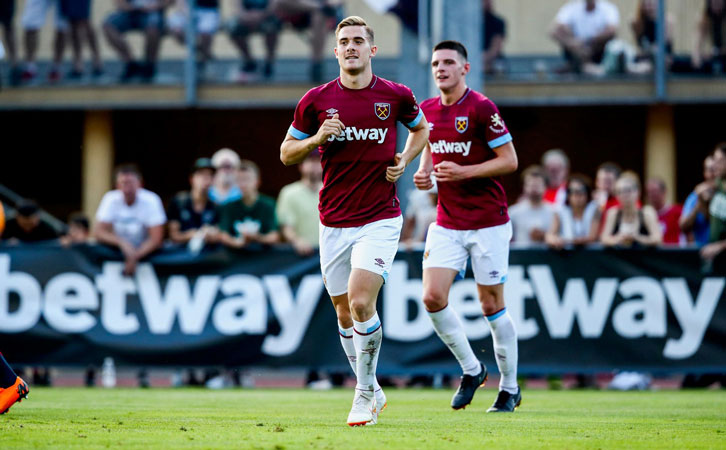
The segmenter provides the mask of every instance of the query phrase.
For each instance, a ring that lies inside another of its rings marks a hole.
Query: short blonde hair
[[[349,16],[342,20],[337,26],[335,33],[336,40],[341,29],[350,26],[363,26],[368,36],[368,39],[371,45],[374,43],[374,33],[372,29],[368,25],[364,19],[358,16]]]

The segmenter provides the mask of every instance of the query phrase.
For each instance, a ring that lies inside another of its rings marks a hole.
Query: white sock
[[[357,369],[356,365],[357,359],[355,347],[353,340],[354,332],[354,327],[347,328],[343,328],[339,326],[339,332],[341,344],[343,348],[355,376]],[[380,386],[377,380],[378,379],[374,379],[374,388],[376,391],[380,391]]]
[[[447,305],[441,310],[434,312],[428,312],[434,328],[437,334],[455,356],[461,367],[464,374],[469,375],[476,375],[480,373],[481,369],[480,362],[476,357],[466,336],[459,318],[452,308]]]
[[[373,317],[364,322],[359,322],[354,320],[354,333],[353,340],[356,351],[356,368],[357,384],[356,389],[370,391],[376,390],[376,379],[375,375],[379,353],[382,341],[382,327],[377,313],[374,313]]]
[[[512,320],[505,307],[504,309],[490,316],[486,316],[490,326],[492,333],[494,351],[496,360],[501,377],[499,389],[515,394],[518,388],[517,377],[518,349],[517,334]]]

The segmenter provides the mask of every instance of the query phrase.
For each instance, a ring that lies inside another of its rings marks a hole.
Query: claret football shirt
[[[443,105],[439,97],[424,100],[421,105],[430,127],[429,137],[434,165],[444,161],[451,161],[460,165],[469,165],[478,164],[494,158],[496,155],[492,150],[513,140],[494,103],[484,95],[468,88],[460,99],[452,105]],[[498,177],[489,177],[438,183],[437,224],[445,228],[461,230],[472,230],[501,225],[508,221],[506,194]]]
[[[294,120],[288,131],[296,139],[304,139],[315,134],[323,122],[337,114],[346,127],[339,136],[331,137],[319,148],[323,173],[323,187],[320,192],[319,208],[321,224],[331,227],[357,227],[379,220],[396,217],[401,214],[395,183],[386,181],[386,169],[393,164],[396,147],[396,122],[400,122],[409,128],[415,127],[422,119],[423,115],[411,90],[406,86],[383,79],[374,75],[370,84],[362,89],[348,89],[337,79],[308,91],[298,104],[295,111]]]

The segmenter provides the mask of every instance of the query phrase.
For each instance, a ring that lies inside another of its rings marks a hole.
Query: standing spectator
[[[13,24],[15,9],[15,0],[0,0],[0,25],[3,29],[3,34],[7,56],[10,68],[10,85],[18,85],[21,79],[22,71],[18,65],[16,40],[14,24]],[[0,48],[3,46],[0,42]],[[0,56],[0,60],[4,57]]]
[[[657,0],[639,0],[635,19],[631,23],[631,27],[638,50],[636,61],[641,64],[641,73],[647,73],[652,72],[657,52],[657,45],[656,26],[658,10],[658,4]],[[665,49],[667,58],[666,62],[669,67],[672,59],[673,45],[672,31],[675,25],[674,17],[669,13],[666,17],[666,42]]]
[[[73,68],[69,75],[70,79],[80,79],[83,75],[84,69],[82,57],[82,49],[83,39],[87,43],[92,55],[92,62],[93,66],[92,73],[93,77],[100,77],[103,73],[103,65],[100,55],[96,33],[90,21],[91,11],[91,0],[59,0],[61,13],[70,22],[71,28],[71,38],[73,53]]]
[[[547,187],[544,196],[546,202],[559,206],[565,204],[566,193],[570,167],[570,161],[566,154],[561,149],[551,149],[544,153],[541,159],[542,163],[547,179]]]
[[[417,189],[412,189],[408,197],[408,203],[404,215],[404,221],[401,233],[401,242],[409,249],[413,244],[425,242],[430,223],[436,222],[437,214],[438,189],[433,178],[434,186],[430,189],[426,191]]]
[[[562,48],[568,64],[566,70],[579,73],[587,70],[587,65],[598,64],[602,61],[606,44],[615,37],[619,22],[619,13],[617,7],[608,0],[571,0],[560,8],[556,16],[554,25],[551,32],[551,36]]]
[[[169,237],[173,242],[183,244],[190,243],[197,235],[199,244],[216,242],[217,234],[215,226],[218,220],[216,207],[209,197],[209,190],[213,182],[215,170],[211,160],[207,158],[198,158],[192,167],[189,179],[191,190],[177,194],[171,202],[168,209],[168,221]],[[195,245],[191,250],[196,250]]]
[[[90,225],[88,217],[84,213],[72,213],[68,221],[68,230],[66,234],[61,237],[61,244],[65,246],[87,243],[90,238]]]
[[[673,205],[667,203],[666,198],[667,188],[664,180],[659,177],[654,177],[646,180],[646,203],[653,207],[657,213],[663,238],[662,240],[664,244],[681,244],[681,230],[678,222],[682,212],[682,206],[677,204]]]
[[[621,173],[621,168],[616,164],[612,162],[605,162],[600,165],[596,171],[595,188],[592,194],[593,199],[596,203],[598,207],[600,219],[600,226],[598,232],[600,234],[604,226],[607,210],[618,205],[618,201],[615,195],[615,184]]]
[[[705,72],[723,72],[726,68],[726,0],[706,0],[703,14],[697,28],[696,38],[694,42],[694,46],[691,57],[691,62],[694,69]],[[709,46],[706,48],[707,40],[710,38]]]
[[[108,192],[103,197],[96,214],[96,224],[93,235],[101,243],[119,248],[125,259],[125,275],[134,275],[138,262],[162,246],[166,217],[161,200],[157,194],[142,188],[142,176],[136,165],[126,164],[118,167],[115,172],[116,189]]]
[[[715,155],[709,155],[704,160],[703,175],[704,181],[698,184],[685,200],[679,223],[681,230],[688,235],[690,241],[695,242],[699,248],[709,243],[710,233],[708,206],[715,188],[716,170]],[[714,153],[719,155],[719,157],[724,158],[724,150],[720,150],[718,146]],[[726,142],[723,147],[726,151]]]
[[[518,244],[530,245],[544,242],[546,231],[550,228],[554,211],[553,206],[545,202],[543,198],[546,186],[546,175],[540,166],[533,165],[524,170],[522,174],[523,188],[523,198],[509,209],[509,214],[513,228],[513,241]]]
[[[122,82],[129,82],[134,76],[139,76],[146,81],[152,80],[155,74],[158,55],[164,23],[163,9],[174,1],[172,0],[115,0],[117,11],[113,12],[106,20],[104,24],[104,30],[109,43],[118,53],[125,65],[124,70],[120,78]],[[122,34],[132,30],[139,30],[144,32],[146,40],[145,47],[145,63],[139,63],[134,60],[129,46]]]
[[[60,11],[58,0],[27,0],[22,17],[22,23],[24,31],[25,61],[25,67],[21,75],[22,81],[27,82],[33,80],[37,75],[37,66],[35,60],[39,43],[39,33],[45,23],[47,13],[50,8],[55,8],[55,32],[53,46],[53,62],[48,77],[49,82],[58,82],[61,77],[60,67],[65,47],[69,27],[67,19],[63,17]]]
[[[317,152],[312,152],[299,166],[301,180],[283,187],[278,197],[277,208],[277,215],[282,235],[293,247],[299,255],[310,255],[319,245],[319,212],[318,207],[320,190],[322,186],[322,171],[320,156]]]
[[[252,161],[241,161],[239,173],[239,183],[244,195],[240,200],[229,202],[219,208],[220,221],[219,226],[221,231],[220,240],[223,244],[233,248],[242,248],[251,243],[272,244],[279,242],[280,238],[277,221],[275,214],[275,200],[259,192],[260,178],[259,168]]]
[[[250,81],[257,69],[257,64],[253,58],[249,46],[249,38],[252,33],[258,33],[263,34],[266,52],[266,58],[263,70],[264,77],[269,79],[273,73],[279,34],[282,25],[274,10],[275,0],[237,0],[237,10],[229,28],[230,38],[239,49],[242,59],[238,81],[243,82]]]
[[[483,54],[483,68],[487,74],[504,71],[501,67],[497,67],[497,64],[503,66],[504,55],[503,54],[503,46],[506,35],[506,24],[504,20],[494,12],[494,0],[482,0],[482,6],[484,14],[484,31],[482,36]]]
[[[216,151],[212,157],[212,163],[216,171],[213,184],[209,192],[210,199],[217,205],[221,205],[242,199],[242,192],[238,185],[238,173],[240,166],[240,158],[236,152],[227,148]]]
[[[601,243],[605,246],[619,246],[623,247],[640,246],[652,246],[659,245],[662,241],[662,236],[656,212],[650,205],[639,207],[640,185],[638,177],[634,172],[625,171],[618,179],[615,185],[619,206],[611,208],[607,211],[605,226],[601,235]]]
[[[203,72],[205,64],[212,59],[212,55],[211,50],[214,36],[218,29],[220,23],[219,0],[196,0],[195,6],[192,17],[197,34],[196,49],[196,60],[199,67],[200,74]],[[168,27],[172,34],[179,43],[184,45],[186,41],[186,27],[190,17],[187,0],[177,1],[178,7],[168,18]]]
[[[14,243],[32,243],[57,239],[60,235],[54,228],[40,217],[40,210],[37,204],[30,200],[23,200],[18,206],[16,210],[16,215],[5,223],[5,228],[2,234],[2,239]]]
[[[597,206],[591,199],[591,185],[589,179],[581,175],[573,175],[567,184],[565,204],[555,212],[551,226],[546,235],[546,241],[549,246],[556,249],[560,249],[568,245],[585,245],[597,241],[599,225],[599,214]]]
[[[708,262],[712,261],[713,259],[726,249],[726,185],[725,181],[726,171],[726,144],[723,143],[718,145],[713,153],[715,172],[716,177],[710,189],[706,190],[705,196],[710,198],[708,211],[710,219],[709,226],[710,230],[709,243],[701,249],[701,256]]]

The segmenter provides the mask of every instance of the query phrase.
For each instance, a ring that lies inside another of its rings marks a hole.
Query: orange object
[[[11,386],[7,388],[0,388],[0,414],[4,414],[17,402],[19,402],[26,398],[29,392],[28,385],[19,377],[17,377],[15,383]]]
[[[0,203],[0,236],[2,235],[5,225],[5,220],[4,209],[1,201]]]

